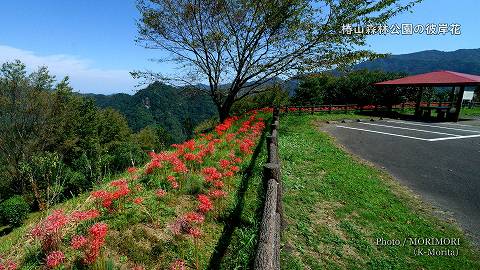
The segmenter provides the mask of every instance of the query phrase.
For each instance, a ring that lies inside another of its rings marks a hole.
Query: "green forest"
[[[0,208],[3,223],[19,225],[30,209],[44,210],[55,204],[89,189],[97,182],[130,166],[144,163],[147,158],[146,151],[160,151],[171,143],[173,136],[153,121],[145,123],[134,131],[129,125],[127,118],[118,110],[111,108],[100,108],[93,98],[79,95],[71,88],[67,77],[58,82],[44,66],[33,72],[27,72],[27,67],[19,61],[3,63],[0,70],[0,124],[0,198],[2,202]],[[14,209],[8,205],[23,205],[23,209]]]
[[[184,89],[171,86],[158,82],[154,82],[143,89],[139,90],[133,95],[124,94],[104,95],[86,94],[85,97],[93,98],[97,106],[101,108],[112,108],[122,113],[126,118],[131,129],[136,132],[148,126],[154,126],[168,130],[169,136],[168,143],[178,143],[192,137],[194,126],[207,119],[211,118],[216,114],[216,110],[210,98],[204,94],[186,88]]]

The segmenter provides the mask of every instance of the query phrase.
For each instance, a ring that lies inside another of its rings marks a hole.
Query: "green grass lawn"
[[[476,107],[472,108],[462,108],[461,112],[461,116],[463,117],[474,116],[480,116],[480,107]]]
[[[337,146],[332,138],[319,130],[318,126],[322,121],[357,117],[353,115],[295,115],[281,116],[279,139],[284,189],[284,206],[287,225],[282,237],[281,265],[285,269],[480,269],[480,257],[478,251],[473,248],[456,225],[446,223],[432,216],[428,207],[423,207],[410,191],[400,185],[385,172],[363,163]],[[418,246],[427,252],[429,248],[458,250],[458,256],[414,256],[415,246],[410,246],[407,241],[406,246],[382,246],[375,243],[377,238],[402,241],[411,237],[435,238],[460,238],[460,246]]]

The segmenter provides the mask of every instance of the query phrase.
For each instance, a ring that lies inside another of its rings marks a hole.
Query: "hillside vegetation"
[[[27,72],[27,67],[19,61],[3,63],[0,68],[0,221],[2,225],[20,225],[25,212],[32,210],[43,210],[89,189],[104,178],[125,170],[128,166],[143,165],[148,159],[147,151],[162,151],[168,143],[168,133],[159,127],[150,126],[136,133],[131,130],[124,116],[113,108],[99,109],[93,100],[77,95],[70,86],[68,78],[57,81],[44,66],[33,72]],[[10,228],[1,227],[0,232],[5,235]]]
[[[203,93],[196,93],[190,90],[170,86],[156,81],[145,88],[140,90],[133,95],[123,94],[105,95],[91,94],[85,95],[94,99],[97,106],[104,108],[114,108],[123,114],[126,118],[131,129],[136,132],[148,126],[160,126],[170,134],[170,142],[178,143],[192,137],[194,127],[201,122],[217,115],[216,109],[209,97]]]
[[[150,161],[143,167],[131,167],[125,174],[96,186],[92,193],[85,193],[74,199],[58,205],[43,218],[39,213],[32,214],[27,224],[0,238],[1,266],[15,265],[24,269],[48,268],[71,269],[163,269],[167,268],[180,269],[184,268],[203,269],[210,265],[226,264],[233,267],[246,268],[251,261],[256,230],[255,223],[257,209],[261,203],[257,198],[257,189],[259,185],[258,170],[255,164],[249,162],[258,156],[257,144],[261,141],[265,122],[262,111],[253,111],[241,117],[232,117],[215,127],[215,131],[209,134],[201,134],[196,138],[174,146],[172,150],[156,153],[150,152]],[[249,186],[250,177],[258,182]],[[235,228],[242,223],[244,228]],[[248,244],[243,236],[248,236]],[[224,246],[227,240],[231,245]],[[244,196],[250,197],[246,202]]]

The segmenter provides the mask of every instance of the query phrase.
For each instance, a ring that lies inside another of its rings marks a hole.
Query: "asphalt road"
[[[326,126],[325,130],[332,135],[351,152],[386,169],[402,183],[420,195],[422,199],[443,210],[451,213],[458,223],[473,240],[477,246],[480,246],[480,120],[464,121],[460,124],[450,123],[427,123],[386,119],[373,122],[367,121],[359,123],[355,122],[347,123],[333,123]]]

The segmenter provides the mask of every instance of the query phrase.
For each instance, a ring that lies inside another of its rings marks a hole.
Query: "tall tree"
[[[373,52],[357,49],[365,45],[367,33],[355,34],[343,33],[342,28],[347,25],[383,25],[393,16],[409,9],[420,0],[320,0],[314,1],[298,0],[137,0],[137,5],[142,17],[138,22],[139,35],[137,42],[146,48],[157,49],[167,52],[160,62],[171,61],[177,64],[178,71],[173,74],[162,74],[150,72],[134,72],[133,75],[194,86],[202,82],[208,81],[208,87],[197,87],[197,90],[207,92],[215,104],[221,120],[227,117],[233,104],[246,96],[264,91],[261,86],[275,77],[287,77],[300,73],[311,72],[335,66],[347,64],[362,59],[375,56]]]

